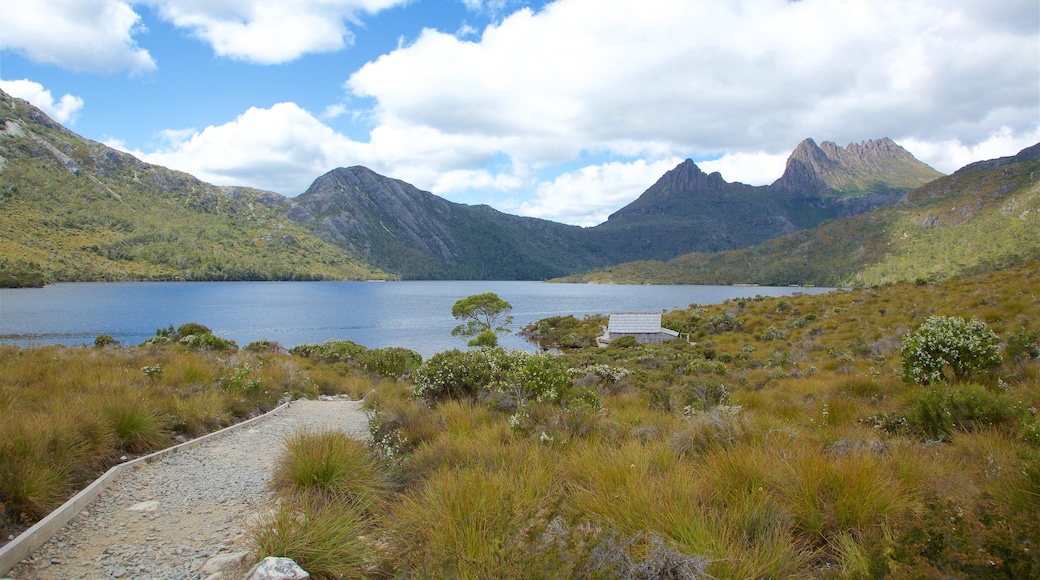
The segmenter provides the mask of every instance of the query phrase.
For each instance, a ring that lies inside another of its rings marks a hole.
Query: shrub
[[[94,344],[94,348],[102,349],[108,346],[117,346],[120,342],[111,336],[107,334],[100,334],[95,337]]]
[[[522,364],[517,366],[508,378],[511,382],[520,387],[526,396],[531,397],[539,401],[548,401],[557,402],[563,397],[569,384],[569,379],[566,366],[554,355],[547,353],[528,355],[520,353]]]
[[[911,407],[907,417],[908,426],[913,430],[931,439],[944,439],[956,429],[969,431],[984,427],[998,427],[1029,420],[1029,413],[1017,405],[1006,396],[991,393],[977,383],[947,389],[929,388],[918,391],[912,396]]]
[[[292,348],[289,352],[295,355],[311,358],[325,363],[348,362],[365,352],[368,348],[348,340],[331,339],[323,343],[303,343]]]
[[[633,348],[639,346],[637,339],[631,335],[625,335],[618,338],[611,340],[609,344],[610,348]]]
[[[1028,358],[1040,358],[1040,332],[1023,329],[1010,334],[1007,340],[1006,353],[1009,359]]]
[[[917,330],[904,336],[900,353],[903,360],[903,380],[908,383],[928,384],[945,380],[947,370],[957,379],[964,379],[984,369],[1001,365],[1002,359],[999,350],[999,339],[982,321],[975,319],[967,321],[959,317],[934,316],[928,318]]]
[[[359,356],[359,364],[366,372],[392,378],[398,379],[410,374],[422,364],[422,357],[414,351],[405,348],[395,347],[389,347],[366,351]]]
[[[769,326],[765,332],[760,336],[760,340],[764,341],[783,340],[786,336],[786,331],[778,328],[774,326]]]
[[[259,340],[248,343],[243,349],[244,351],[259,353],[276,352],[280,353],[285,351],[284,347],[277,342],[272,342],[268,339],[264,338]]]
[[[414,395],[429,402],[447,399],[473,398],[493,380],[493,374],[486,355],[481,351],[463,351],[453,349],[438,353],[427,360],[417,369],[415,377]]]
[[[177,335],[182,338],[189,336],[200,334],[212,334],[212,330],[204,325],[193,322],[189,322],[179,326],[176,331]]]
[[[224,339],[210,333],[194,333],[182,337],[179,342],[191,350],[234,351],[238,349],[237,344],[232,340]]]

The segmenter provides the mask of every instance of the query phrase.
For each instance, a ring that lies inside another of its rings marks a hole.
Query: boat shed
[[[634,336],[639,344],[659,344],[679,337],[678,332],[661,327],[662,313],[648,313],[628,312],[626,313],[610,313],[606,334],[597,338],[598,345],[605,346],[613,340],[623,336]]]

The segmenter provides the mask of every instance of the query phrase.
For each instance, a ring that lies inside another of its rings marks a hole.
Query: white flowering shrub
[[[431,402],[442,400],[468,398],[474,397],[494,381],[493,370],[485,351],[479,350],[463,351],[455,349],[435,354],[422,364],[415,373],[413,394],[418,398]]]
[[[454,350],[438,353],[422,364],[416,371],[413,392],[416,397],[432,402],[447,399],[474,398],[491,390],[514,393],[518,400],[531,399],[542,401],[559,402],[568,390],[571,382],[566,369],[556,356],[548,353],[530,354],[522,351],[494,348],[488,349],[462,351]]]
[[[948,372],[956,379],[964,379],[982,370],[1000,365],[1003,361],[999,351],[999,339],[985,323],[977,319],[966,321],[961,317],[931,316],[917,330],[904,336],[900,352],[902,359],[903,380],[908,383],[929,384],[946,380]]]

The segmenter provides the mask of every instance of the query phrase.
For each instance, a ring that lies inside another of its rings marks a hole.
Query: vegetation
[[[268,342],[240,350],[193,349],[180,340],[137,346],[0,348],[0,500],[10,523],[37,517],[117,456],[163,446],[173,434],[203,431],[274,403],[274,398],[343,391],[366,399],[372,439],[368,445],[331,432],[301,432],[287,439],[273,486],[277,499],[259,518],[252,534],[262,555],[289,555],[319,578],[446,576],[473,577],[1036,577],[1040,568],[1035,542],[1040,535],[1040,361],[1036,358],[1040,311],[1036,301],[1040,264],[1031,262],[1017,268],[937,283],[910,283],[781,298],[758,297],[690,307],[665,314],[663,323],[692,337],[660,345],[614,344],[606,348],[565,346],[592,323],[563,316],[531,325],[556,353],[531,354],[495,348],[446,351],[421,363],[408,353],[334,341],[281,352]],[[967,367],[946,359],[941,380],[904,382],[904,362],[917,356],[906,344],[950,349],[950,337],[971,336]],[[189,323],[156,335],[206,336],[208,328]]]
[[[508,332],[508,325],[512,323],[512,317],[508,314],[512,308],[511,304],[503,300],[494,293],[488,292],[467,297],[456,301],[452,308],[452,315],[455,319],[465,322],[452,329],[452,336],[460,336],[473,337],[469,342],[469,346],[492,347],[497,346],[497,335],[504,332]]]
[[[823,286],[868,286],[898,282],[935,281],[1009,268],[1040,257],[1040,239],[1034,234],[1040,230],[1040,184],[1034,178],[1040,164],[1035,146],[1004,162],[989,162],[936,180],[909,193],[903,200],[868,213],[826,222],[814,229],[793,233],[744,249],[711,253],[686,254],[668,261],[641,261],[607,267],[561,280],[574,282],[723,284],[754,283],[766,285],[812,284]]]
[[[562,355],[532,354],[490,349],[444,352],[430,358],[414,372],[414,382],[381,381],[365,401],[371,410],[372,452],[380,454],[379,509],[373,513],[335,505],[273,523],[271,529],[340,516],[360,523],[349,538],[307,538],[308,551],[340,554],[342,542],[353,542],[362,561],[342,561],[317,577],[870,577],[1034,577],[1040,570],[1036,514],[1040,505],[1040,362],[1034,357],[1040,314],[1035,298],[1040,266],[1031,262],[1017,269],[934,284],[905,284],[794,297],[741,299],[666,313],[664,323],[690,333],[693,340],[649,346],[567,347],[583,321],[563,316],[533,324],[544,345],[562,349]],[[985,338],[974,352],[989,353],[991,332],[1007,355],[959,374],[946,364],[942,382],[903,382],[903,344],[931,334],[938,320],[961,327],[953,313],[974,318],[961,329]]]
[[[313,234],[284,216],[288,201],[275,194],[245,188],[219,187],[201,182],[190,175],[151,165],[71,133],[21,102],[3,95],[0,99],[0,118],[18,123],[19,132],[3,136],[4,163],[0,183],[0,286],[39,286],[45,282],[109,280],[293,280],[386,278],[387,274],[360,263],[352,255]]]
[[[282,399],[344,393],[360,398],[373,389],[374,381],[401,376],[422,363],[418,354],[404,349],[366,349],[348,341],[334,341],[301,349],[304,356],[289,354],[270,341],[258,341],[239,351],[234,342],[215,336],[204,324],[190,323],[160,329],[140,346],[119,347],[109,335],[98,335],[91,347],[44,346],[29,348],[0,346],[0,490],[0,532],[5,537],[42,518],[107,469],[130,456],[159,450],[186,438],[199,436],[271,409]],[[337,439],[324,443],[334,453],[341,453],[342,442]],[[343,360],[326,353],[341,353],[349,349],[354,354]],[[370,479],[357,464],[350,473]],[[281,467],[281,479],[288,479],[287,468]]]

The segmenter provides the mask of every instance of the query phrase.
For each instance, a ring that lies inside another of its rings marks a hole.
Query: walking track
[[[251,549],[246,527],[268,497],[267,486],[284,437],[300,429],[340,429],[360,439],[368,438],[368,420],[358,401],[334,401],[297,401],[273,416],[169,456],[154,463],[127,470],[51,540],[8,573],[14,580],[96,578],[144,578],[188,580],[205,578],[200,569],[211,556]],[[248,564],[225,574],[225,578],[239,577],[248,569]]]

